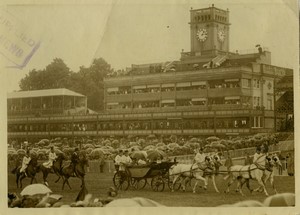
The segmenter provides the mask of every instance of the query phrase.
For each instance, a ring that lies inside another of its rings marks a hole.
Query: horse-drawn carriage
[[[137,165],[127,166],[125,171],[118,171],[114,174],[113,181],[116,188],[122,190],[127,190],[130,186],[136,189],[143,189],[148,183],[147,179],[151,179],[150,183],[152,190],[160,192],[164,190],[166,182],[170,188],[172,182],[170,181],[169,176],[169,171],[170,167],[177,163],[173,162],[163,162],[161,163],[155,163],[144,165]]]

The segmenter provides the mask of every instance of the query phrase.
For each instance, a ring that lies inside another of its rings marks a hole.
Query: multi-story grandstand
[[[70,94],[63,96],[51,95],[51,89],[48,94],[38,93],[39,97],[34,96],[36,92],[23,92],[11,93],[8,98],[8,138],[13,139],[51,138],[56,137],[149,135],[151,134],[168,135],[172,134],[193,136],[234,135],[246,135],[255,133],[276,131],[282,128],[293,115],[293,70],[271,65],[271,52],[257,45],[257,50],[229,52],[229,39],[230,27],[228,10],[222,10],[213,6],[203,9],[191,10],[190,26],[191,52],[182,52],[180,60],[171,62],[135,65],[121,73],[115,72],[108,75],[104,80],[105,87],[104,94],[105,112],[94,114],[83,111],[81,115],[76,110],[77,103],[86,110],[86,97],[73,92],[66,91]],[[39,115],[27,115],[38,110]]]

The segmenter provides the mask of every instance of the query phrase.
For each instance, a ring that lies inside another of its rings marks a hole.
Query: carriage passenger
[[[20,173],[23,173],[21,172],[25,173],[26,177],[27,176],[26,171],[28,165],[31,160],[30,154],[29,150],[27,150],[25,156],[23,158],[22,162],[22,166],[20,170]]]
[[[139,164],[137,165],[144,165],[148,163],[144,160],[146,159],[139,159],[137,163]]]
[[[119,154],[116,156],[114,160],[115,166],[116,171],[119,171],[119,167],[121,160],[123,156],[123,150],[119,150]]]

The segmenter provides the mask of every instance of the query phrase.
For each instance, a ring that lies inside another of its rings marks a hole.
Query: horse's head
[[[38,165],[38,158],[36,156],[32,156],[30,162],[29,160],[28,167],[29,165],[35,167]]]
[[[271,157],[272,161],[273,159],[274,165],[278,166],[282,166],[281,162],[277,154],[273,154]]]
[[[212,168],[215,166],[214,159],[213,160],[212,156],[207,155],[206,157],[205,155],[205,162],[207,165],[207,167]]]
[[[80,153],[79,156],[79,162],[82,166],[86,166],[84,165],[88,166],[88,161],[87,157],[85,153]]]
[[[214,163],[217,167],[218,167],[223,165],[221,161],[220,156],[217,154],[216,154],[212,156]]]
[[[59,153],[57,156],[56,160],[61,161],[66,159],[66,157],[63,153]]]

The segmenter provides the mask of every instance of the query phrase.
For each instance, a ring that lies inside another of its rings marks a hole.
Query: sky
[[[272,54],[272,65],[293,68],[298,62],[298,18],[296,1],[290,0],[255,0],[251,1],[231,0],[220,0],[210,1],[206,0],[196,1],[175,1],[167,0],[162,3],[157,0],[152,1],[142,0],[138,1],[132,0],[109,0],[103,1],[91,0],[84,3],[80,1],[64,3],[59,2],[31,4],[29,0],[21,2],[13,0],[5,9],[26,27],[24,27],[35,39],[40,41],[40,46],[23,69],[8,68],[12,63],[1,57],[0,62],[3,66],[5,83],[2,87],[9,92],[19,89],[19,81],[33,69],[43,69],[55,58],[62,58],[72,71],[77,72],[80,66],[89,66],[94,58],[103,57],[114,69],[125,69],[133,64],[152,63],[173,60],[179,60],[181,50],[190,51],[190,35],[189,20],[191,7],[195,9],[208,7],[214,3],[215,7],[222,9],[230,9],[230,51],[254,49],[256,44],[260,44],[270,50]]]

